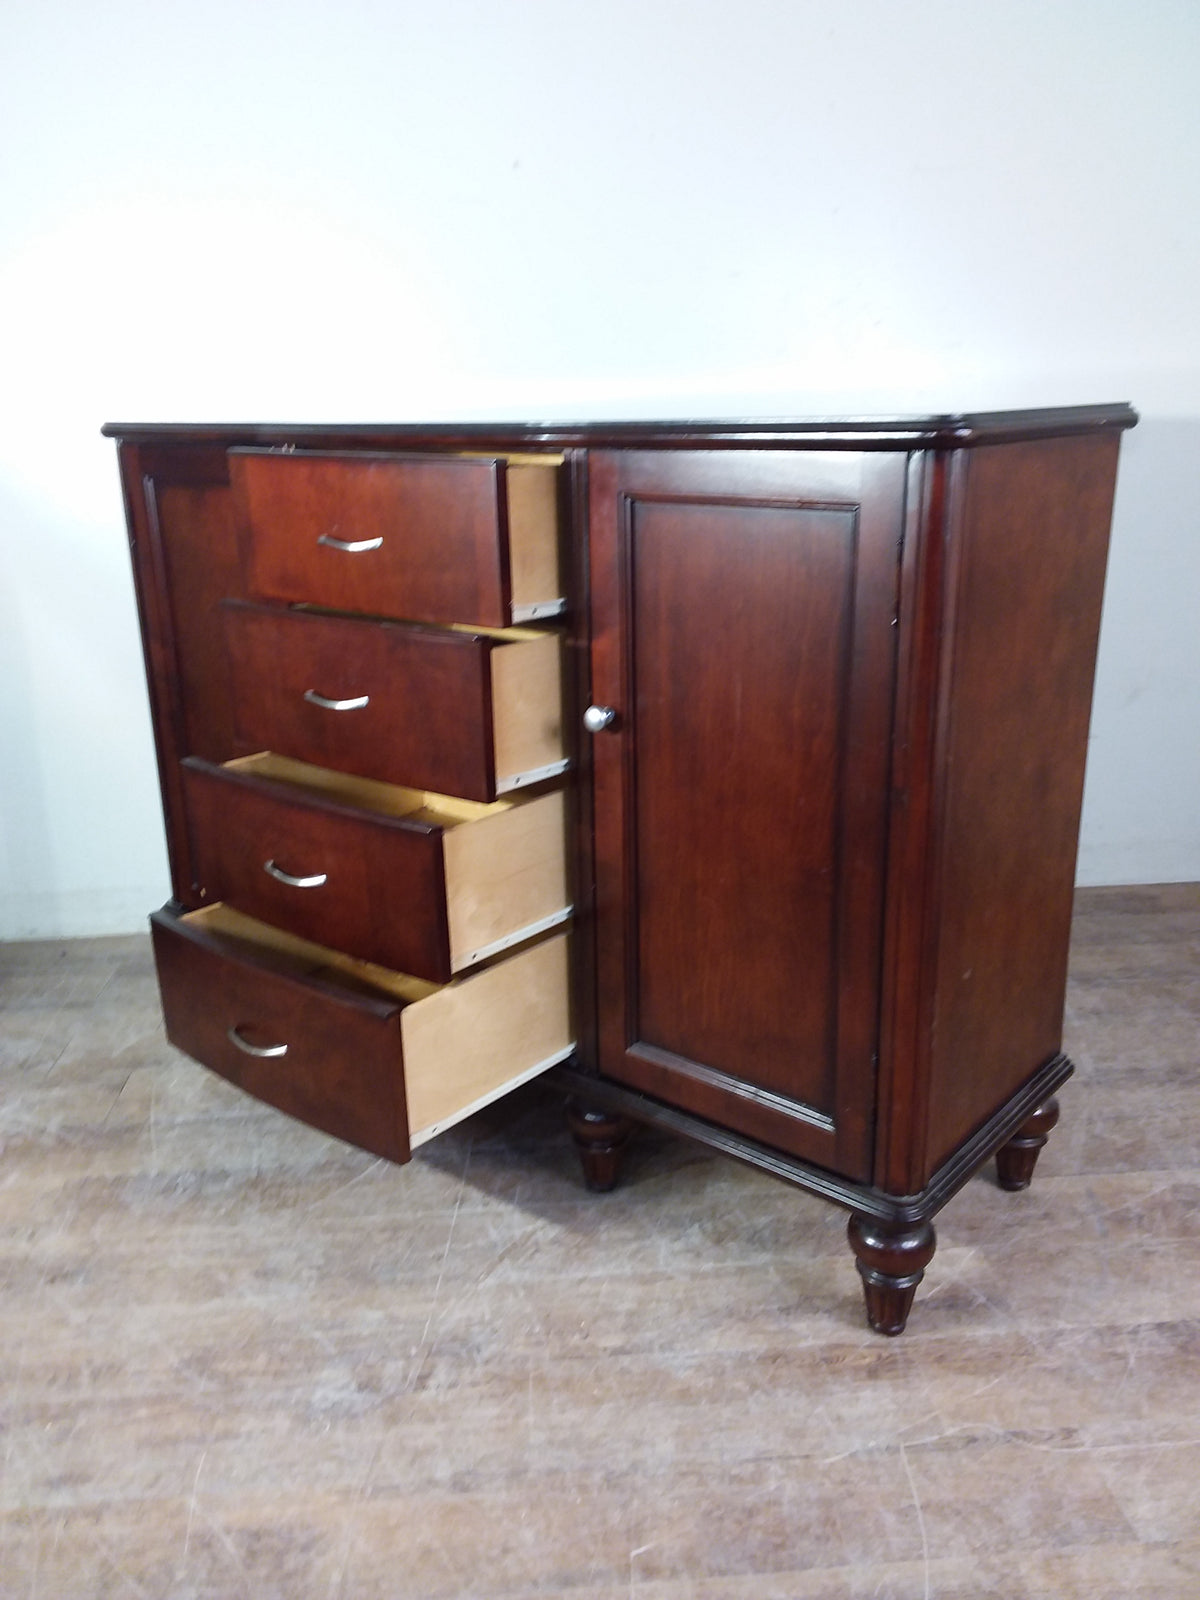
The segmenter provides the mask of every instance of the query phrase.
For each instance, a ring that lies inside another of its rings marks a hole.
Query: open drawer
[[[482,801],[562,772],[568,765],[563,741],[561,643],[556,634],[523,629],[484,632],[468,629],[403,626],[383,621],[227,601],[222,608],[232,679],[237,735],[243,749],[269,749],[309,762],[392,782]]]
[[[568,988],[568,936],[559,933],[467,978],[442,987],[374,967],[267,927],[221,904],[180,917],[159,911],[150,919],[168,1040],[178,1048],[257,1098],[346,1141],[393,1161],[405,1161],[414,1147],[572,1054],[573,1045]]]
[[[230,483],[242,533],[247,582],[254,596],[430,622],[462,622],[500,627],[561,613],[566,602],[559,567],[559,457],[482,458],[365,453],[286,452],[241,448],[228,452]]]
[[[259,919],[369,961],[439,982],[569,918],[564,795],[560,791],[484,804],[364,780],[264,753],[218,766],[194,757],[183,761],[183,775],[198,889],[211,901],[224,901]]]

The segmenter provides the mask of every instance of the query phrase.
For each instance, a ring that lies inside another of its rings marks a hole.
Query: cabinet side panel
[[[173,895],[180,903],[197,903],[178,761],[192,749],[218,757],[228,755],[228,694],[221,680],[221,658],[213,652],[211,608],[213,585],[222,578],[227,555],[236,567],[236,552],[228,549],[228,526],[220,510],[225,474],[224,451],[207,446],[138,447],[121,444],[120,464],[163,802]],[[209,556],[218,570],[209,576],[204,569]],[[204,512],[216,504],[215,519]]]
[[[167,573],[182,694],[185,753],[220,763],[235,754],[233,731],[233,699],[219,603],[223,597],[242,593],[242,583],[236,531],[228,488],[215,485],[177,485],[161,479],[153,486]]]
[[[926,1175],[1060,1048],[1079,816],[1118,440],[1084,437],[989,447],[969,454],[959,512],[950,531],[953,596],[951,648],[943,683],[937,949],[932,1023]]]

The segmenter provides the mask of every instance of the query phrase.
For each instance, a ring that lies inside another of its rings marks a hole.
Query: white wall
[[[47,0],[7,12],[0,63],[0,513],[4,558],[0,644],[0,935],[46,935],[131,929],[167,891],[157,797],[112,449],[96,433],[104,418],[314,420],[918,410],[1129,399],[1144,409],[1124,466],[1102,654],[1081,870],[1087,882],[1200,877],[1200,667],[1194,642],[1200,485],[1200,8],[1191,0],[1054,0],[1035,3],[598,0],[583,6],[536,0],[305,0],[171,5]]]

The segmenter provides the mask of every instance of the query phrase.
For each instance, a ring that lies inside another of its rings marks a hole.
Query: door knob
[[[606,730],[612,727],[616,721],[617,714],[614,708],[608,706],[590,705],[583,714],[583,721],[585,729],[590,733],[595,734]]]

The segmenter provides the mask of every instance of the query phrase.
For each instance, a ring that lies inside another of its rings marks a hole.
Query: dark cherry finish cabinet
[[[278,1106],[390,1157],[543,1070],[572,1095],[570,1123],[593,1187],[611,1187],[630,1122],[650,1122],[703,1141],[846,1206],[872,1327],[899,1333],[935,1243],[932,1217],[986,1159],[996,1154],[1002,1187],[1023,1188],[1057,1115],[1067,947],[1089,710],[1119,438],[1135,414],[1117,405],[892,422],[295,428],[117,426],[158,744],[175,891],[154,929],[169,1031],[183,1049]]]

